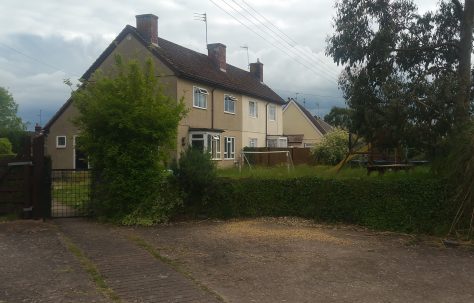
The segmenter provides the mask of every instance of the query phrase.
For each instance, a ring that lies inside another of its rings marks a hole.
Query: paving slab
[[[46,302],[69,302],[73,303],[109,302],[97,289],[79,262],[67,249],[61,239],[56,226],[38,221],[14,221],[0,223],[0,302],[16,303],[21,302],[35,303]]]
[[[219,301],[214,295],[204,290],[191,280],[175,270],[170,266],[154,257],[147,251],[128,238],[128,230],[81,219],[64,219],[55,221],[61,231],[76,245],[81,249],[84,253],[97,267],[107,284],[118,296],[122,301],[135,303],[150,302],[158,303],[163,302],[195,302],[210,303]]]

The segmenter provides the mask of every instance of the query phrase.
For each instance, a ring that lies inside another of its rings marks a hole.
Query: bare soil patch
[[[390,233],[378,233],[351,226],[332,226],[315,224],[310,221],[292,218],[250,220],[212,221],[180,223],[149,228],[138,228],[134,231],[149,242],[164,256],[180,264],[198,280],[219,294],[228,302],[474,302],[474,252],[465,250],[443,248],[438,239],[420,239],[412,236]]]

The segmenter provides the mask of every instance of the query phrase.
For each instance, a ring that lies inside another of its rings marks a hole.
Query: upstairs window
[[[256,101],[249,101],[249,116],[255,118],[259,117],[258,116],[258,112],[257,103]]]
[[[224,95],[224,112],[227,113],[235,114],[235,103],[237,100],[234,96],[228,95]]]
[[[202,88],[196,87],[194,87],[193,90],[194,90],[193,99],[193,106],[199,108],[206,109],[207,107],[207,98],[208,94],[209,94],[207,90]]]
[[[268,108],[268,117],[270,121],[275,121],[276,119],[276,106],[274,104],[270,104]]]

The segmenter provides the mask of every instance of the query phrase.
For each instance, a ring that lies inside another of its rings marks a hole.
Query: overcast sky
[[[32,125],[41,119],[44,125],[70,95],[70,88],[62,83],[65,78],[78,79],[127,24],[135,26],[135,15],[149,12],[159,16],[159,36],[199,52],[206,53],[204,22],[194,21],[193,13],[208,13],[208,43],[220,42],[227,46],[227,62],[243,69],[247,69],[247,51],[241,46],[248,46],[250,62],[255,62],[258,57],[264,64],[264,82],[284,98],[297,97],[314,114],[325,115],[332,106],[345,106],[336,82],[341,68],[332,63],[332,59],[325,56],[326,38],[332,31],[332,18],[335,13],[333,0],[126,0],[80,0],[45,0],[37,1],[1,0],[0,5],[2,16],[0,23],[0,86],[8,88],[18,104],[21,117]],[[423,10],[432,9],[436,1],[419,0],[414,2]]]

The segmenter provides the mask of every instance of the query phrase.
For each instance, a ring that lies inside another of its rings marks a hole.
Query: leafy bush
[[[331,165],[335,165],[344,159],[348,151],[348,138],[349,134],[347,131],[340,129],[335,129],[325,135],[320,143],[314,149],[313,153],[316,163],[321,164]]]
[[[189,148],[184,152],[182,153],[178,162],[172,168],[178,185],[183,190],[185,198],[185,207],[194,212],[198,212],[201,206],[207,202],[208,195],[215,185],[216,177],[217,175],[215,163],[211,159],[211,155],[194,148]]]
[[[164,193],[160,190],[165,179],[164,164],[175,145],[178,124],[185,112],[183,104],[165,95],[159,82],[151,59],[147,59],[143,67],[137,60],[124,63],[120,57],[116,57],[115,70],[110,74],[117,76],[109,77],[99,71],[94,74],[94,80],[87,83],[73,94],[73,99],[80,113],[77,123],[81,131],[81,139],[79,143],[87,155],[93,170],[93,183],[92,194],[95,215],[121,222],[123,218],[140,211],[141,207],[153,205],[158,197]],[[159,199],[157,203],[166,202]],[[155,209],[161,209],[160,205]]]
[[[8,138],[0,138],[0,155],[9,155],[13,154],[12,147],[12,145]]]
[[[454,215],[456,206],[450,203],[444,180],[433,178],[405,176],[406,178],[387,179],[383,178],[345,179],[341,180],[310,177],[287,179],[219,179],[209,198],[212,203],[205,204],[202,209],[208,216],[219,218],[273,216],[296,216],[329,222],[341,222],[361,225],[377,229],[419,233],[438,234],[447,230],[451,219]]]
[[[151,226],[155,224],[168,222],[170,218],[174,217],[181,209],[183,205],[183,200],[179,189],[172,185],[173,183],[165,180],[161,185],[155,196],[137,205],[132,212],[125,216],[120,222],[122,225],[134,225]]]

